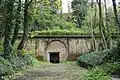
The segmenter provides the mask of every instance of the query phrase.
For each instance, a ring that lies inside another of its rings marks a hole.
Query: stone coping
[[[92,35],[38,35],[36,36],[32,37],[28,36],[31,38],[92,38]],[[18,35],[18,38],[22,37],[22,35]]]
[[[72,35],[37,35],[33,37],[28,36],[30,37],[28,38],[92,38],[92,35],[90,34],[82,34],[76,35],[70,34]],[[120,35],[116,36],[118,35],[113,35],[112,33],[112,38],[120,38]],[[22,36],[21,32],[19,35],[18,33],[18,38],[21,38]],[[100,35],[97,35],[96,33],[95,38],[100,38]]]

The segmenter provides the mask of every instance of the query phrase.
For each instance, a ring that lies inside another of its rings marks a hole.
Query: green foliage
[[[73,0],[72,4],[73,14],[74,15],[76,16],[76,20],[78,25],[79,25],[80,28],[81,26],[82,21],[85,19],[85,16],[87,12],[87,8],[88,0]]]
[[[27,53],[24,57],[25,62],[26,60],[27,65],[33,66],[37,64],[38,62],[36,58],[28,54]]]
[[[55,29],[59,30],[57,29],[63,29],[61,30],[65,29],[69,30],[70,29],[75,28],[76,25],[72,22],[70,22],[66,21],[65,16],[64,16],[58,11],[61,10],[61,1],[59,0],[53,0],[55,1],[51,3],[50,0],[44,0],[46,1],[42,0],[39,0],[41,1],[37,1],[33,3],[33,6],[31,10],[31,15],[33,23],[32,31],[33,30],[44,30]]]
[[[107,74],[110,74],[110,75],[116,73],[117,74],[117,73],[120,73],[119,70],[120,70],[120,62],[112,62],[112,63],[107,63],[101,66],[103,70],[106,71]],[[116,72],[118,72],[116,73]]]
[[[43,30],[46,29],[44,30],[55,29],[63,29],[61,30],[65,29],[68,30],[74,28],[75,28],[76,25],[74,23],[65,21],[65,20],[58,15],[52,14],[49,13],[51,12],[45,12],[41,13],[40,13],[40,15],[39,16],[37,20],[36,18],[36,23],[33,24],[37,24],[36,25],[38,28],[38,30]],[[41,12],[42,12],[41,10],[40,12]]]
[[[7,60],[2,57],[0,57],[0,76],[6,75],[4,76],[12,74],[14,71],[12,65],[9,61],[10,60]]]
[[[2,43],[3,43],[1,39],[0,41],[0,52],[4,51],[3,50],[3,46]]]
[[[52,2],[49,0],[44,0],[46,1],[42,0],[41,0],[39,1],[35,1],[33,4],[33,8],[32,6],[31,13],[32,19],[34,23],[34,27],[37,27],[38,30],[43,30],[43,29],[47,30],[48,29],[52,29],[56,27],[59,27],[63,25],[62,22],[64,22],[64,19],[60,16],[62,15],[57,14],[58,12],[61,8],[61,1],[59,0],[55,0]]]
[[[82,54],[82,56],[81,56],[77,59],[77,63],[81,66],[86,67],[86,65],[88,69],[88,67],[92,67],[92,69],[90,68],[88,72],[89,72],[87,75],[87,80],[108,80],[110,75],[120,74],[119,69],[120,71],[120,54],[119,56],[120,49],[118,44],[120,43],[118,42],[117,46],[110,49],[100,51],[90,52]]]
[[[5,28],[4,27],[5,31],[4,36],[5,36],[4,41],[4,45],[3,43],[4,49],[4,57],[8,57],[11,53],[12,52],[11,41],[12,30],[13,22],[13,18],[14,20],[13,15],[14,4],[15,0],[9,1],[10,0],[5,0],[4,3],[5,12],[3,13],[5,14],[4,17],[4,24],[3,24]]]
[[[86,34],[90,35],[92,33],[88,30],[89,31],[85,31],[82,29],[75,29],[71,30],[49,30],[45,31],[47,30],[37,31],[33,31],[29,34],[31,34],[31,38],[32,37],[39,35],[37,36],[41,35],[45,35],[43,36],[48,35],[80,35],[84,34],[82,35]]]
[[[120,49],[117,47],[114,48],[105,50],[92,52],[88,53],[90,52],[86,53],[85,53],[78,58],[77,61],[79,65],[83,65],[83,67],[85,63],[86,65],[84,66],[89,66],[89,65],[93,66],[100,65],[104,63],[104,64],[110,62],[116,62],[120,61],[119,51]]]
[[[85,53],[77,59],[77,63],[80,65],[85,66],[83,67],[92,66],[100,65],[102,63],[103,59],[106,54],[102,53],[104,52],[100,52],[94,51],[96,52],[86,53]]]
[[[120,51],[119,47],[115,47],[117,48],[114,48],[106,50],[106,55],[104,59],[104,63],[111,62],[109,63],[113,62],[117,62],[120,61],[120,57],[119,53]]]
[[[87,76],[86,74],[87,80],[109,80],[110,75],[113,75],[120,74],[119,69],[120,71],[120,62],[114,62],[112,63],[107,63],[100,66],[96,66],[95,68],[89,69]]]
[[[87,10],[85,18],[82,22],[82,26],[80,27],[84,27],[92,29],[93,26],[93,30],[94,28],[96,32],[96,30],[99,31],[98,27],[99,25],[98,11],[98,7],[97,9],[96,4],[92,7],[91,8],[89,3],[88,7],[89,6]]]
[[[96,67],[88,71],[87,78],[87,80],[109,80],[109,77],[107,73],[100,67]]]
[[[27,54],[23,56],[13,55],[12,55],[7,59],[6,59],[2,57],[0,57],[0,77],[3,76],[3,77],[8,76],[8,77],[15,74],[17,70],[18,71],[19,71],[23,69],[28,66],[32,66],[36,64],[37,62],[37,60],[33,57],[28,54]]]

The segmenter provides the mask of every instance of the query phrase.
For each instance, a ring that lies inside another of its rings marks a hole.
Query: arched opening
[[[68,56],[65,44],[63,42],[59,41],[51,41],[48,45],[46,49],[46,56],[48,61],[53,62],[57,62],[55,63],[66,60]],[[50,60],[52,59],[53,61]],[[55,60],[53,60],[53,59],[54,59]]]

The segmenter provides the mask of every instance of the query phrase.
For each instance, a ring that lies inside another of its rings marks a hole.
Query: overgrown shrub
[[[114,62],[112,63],[107,63],[101,66],[104,71],[107,71],[105,72],[110,75],[113,74],[111,75],[120,74],[119,70],[120,72],[120,62]]]
[[[8,59],[7,57],[7,59],[2,57],[1,55],[0,60],[0,80],[1,80],[2,77],[8,76],[8,77],[14,74],[15,73],[17,72],[15,71],[19,71],[28,66],[33,66],[36,62],[37,64],[37,60],[33,57],[31,55],[27,54],[23,56],[23,55],[12,54]]]
[[[113,49],[108,49],[100,51],[96,52],[98,51],[87,53],[81,55],[83,56],[81,56],[77,59],[77,63],[81,66],[89,68],[87,67],[92,67],[89,69],[89,73],[87,75],[87,80],[110,80],[108,79],[110,75],[116,75],[116,74],[120,75],[120,71],[119,73],[120,69],[120,50],[119,46],[115,47],[111,48]]]
[[[27,65],[33,66],[37,64],[38,62],[38,60],[34,57],[28,54],[27,53],[24,57],[24,59],[27,63]]]
[[[120,60],[120,48],[118,47],[117,47],[110,49],[106,50],[103,54],[106,54],[103,60],[103,63],[110,63],[119,62]]]
[[[14,71],[13,68],[14,70],[13,66],[10,61],[5,59],[2,57],[0,57],[0,76],[4,76],[9,75],[15,72]]]
[[[101,51],[98,51],[87,53],[82,54],[77,60],[77,62],[79,65],[84,67],[93,66],[99,65],[111,62],[116,62],[120,61],[120,49],[117,47],[114,48]]]
[[[97,66],[95,65],[99,65],[103,62],[102,61],[104,58],[106,54],[102,54],[105,52],[103,51],[99,52],[95,51],[96,52],[86,53],[82,54],[79,58],[78,56],[77,62],[79,65],[87,68],[88,67]]]
[[[87,80],[109,80],[109,76],[108,75],[101,67],[96,67],[94,68],[89,70],[87,76]]]
[[[87,80],[109,80],[110,76],[113,75],[118,75],[119,77],[120,73],[119,70],[120,72],[120,62],[115,62],[113,63],[107,63],[100,66],[96,66],[95,68],[89,69],[87,76],[86,74]]]

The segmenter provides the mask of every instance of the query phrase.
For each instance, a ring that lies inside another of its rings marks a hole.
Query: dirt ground
[[[80,67],[75,64],[75,62],[64,62],[56,64],[48,63],[44,63],[38,66],[31,69],[26,70],[23,74],[23,75],[17,77],[13,80],[85,80],[85,75],[87,72],[87,70]]]

